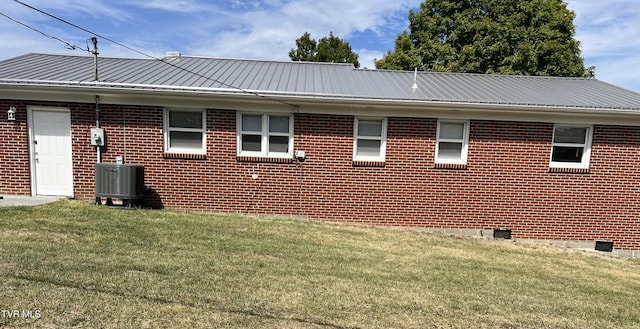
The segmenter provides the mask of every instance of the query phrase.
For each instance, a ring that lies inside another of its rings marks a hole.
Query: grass
[[[61,201],[45,206],[0,208],[0,310],[38,311],[39,317],[0,315],[0,327],[89,328],[210,328],[214,327],[309,328],[640,328],[640,261],[603,257],[548,246],[421,233],[410,229],[374,228],[279,219],[260,219],[230,215],[214,215],[152,210],[127,211],[94,206],[80,201]]]

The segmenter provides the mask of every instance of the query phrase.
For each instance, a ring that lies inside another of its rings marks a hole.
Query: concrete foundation
[[[596,242],[595,240],[591,241],[575,240],[552,240],[530,239],[523,239],[519,238],[513,240],[552,245],[578,249],[623,257],[636,258],[640,258],[640,250],[618,250],[614,248],[612,252],[595,251]],[[440,233],[455,235],[476,236],[488,238],[493,238],[494,234],[494,230],[472,229],[457,229],[445,228],[419,228],[418,231]]]

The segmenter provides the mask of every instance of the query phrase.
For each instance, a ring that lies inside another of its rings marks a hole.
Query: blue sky
[[[163,57],[167,51],[178,51],[185,55],[280,60],[288,60],[288,51],[295,46],[295,39],[308,31],[315,40],[325,36],[331,32],[349,42],[354,50],[359,54],[362,67],[373,68],[373,59],[380,58],[389,50],[393,49],[396,36],[408,26],[407,16],[410,9],[418,10],[421,0],[150,0],[20,0],[23,2],[155,57]],[[598,79],[635,91],[640,93],[640,6],[636,0],[564,0],[576,14],[576,37],[580,42],[586,65],[595,65]],[[0,15],[0,60],[32,52],[57,53],[83,55],[87,51],[66,49],[62,43],[33,31]],[[0,12],[47,34],[84,48],[90,35],[10,0],[1,0]],[[100,56],[143,57],[138,54],[103,40],[99,40]]]

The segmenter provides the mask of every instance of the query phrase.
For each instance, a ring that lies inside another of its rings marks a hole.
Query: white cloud
[[[199,13],[203,11],[208,11],[212,8],[201,1],[195,0],[174,0],[170,1],[164,0],[150,0],[148,1],[144,1],[134,4],[142,8],[151,9],[155,9],[169,12],[188,13]]]
[[[318,39],[331,33],[346,40],[355,35],[361,38],[364,34],[373,36],[367,45],[357,45],[363,59],[370,53],[375,53],[380,45],[378,39],[388,36],[389,27],[398,27],[391,35],[392,39],[406,27],[397,21],[405,21],[410,8],[418,7],[421,0],[372,0],[365,2],[358,0],[283,0],[223,1],[185,0],[170,1],[156,0],[140,1],[110,0],[34,0],[29,2],[33,6],[57,15],[87,29],[133,47],[145,47],[139,50],[158,53],[158,49],[183,51],[184,54],[288,60],[287,52],[295,45],[295,40],[305,32],[310,32],[314,38]],[[84,43],[89,35],[15,3],[11,7],[15,14],[45,31],[55,31],[58,37],[64,36],[70,43]],[[42,37],[10,24],[8,29],[15,39],[26,38],[37,40]],[[101,40],[101,53],[106,56],[124,55],[121,48]],[[25,52],[39,51],[39,47],[29,47]],[[50,45],[50,41],[40,40],[44,44]]]
[[[288,59],[287,53],[295,44],[295,40],[305,32],[309,32],[313,38],[318,39],[327,36],[331,31],[335,35],[346,40],[357,33],[367,31],[374,33],[390,25],[396,25],[397,18],[406,19],[409,9],[419,5],[420,1],[416,0],[393,1],[375,0],[364,2],[357,0],[331,0],[321,1],[296,0],[287,2],[271,1],[271,10],[265,11],[258,5],[255,10],[236,12],[234,18],[238,28],[225,31],[210,37],[209,41],[204,41],[205,46],[195,45],[188,50],[195,53],[219,56],[277,59]],[[362,59],[373,56],[380,56],[378,50],[360,49],[358,51]],[[394,32],[393,37],[402,31],[402,29]],[[369,60],[362,60],[363,64],[367,62],[373,63]]]
[[[581,41],[582,50],[584,55],[588,57],[614,55],[623,52],[636,51],[640,44],[640,39],[636,37],[640,28],[640,8],[635,0],[619,0],[599,1],[571,0],[568,7],[576,13],[575,25],[577,29],[576,38]]]
[[[597,79],[629,89],[640,93],[640,69],[638,69],[638,63],[640,63],[640,59],[639,55],[634,57],[622,57],[613,61],[609,58],[595,59],[589,65],[596,65],[596,75]]]
[[[31,1],[24,1],[24,3],[41,10],[48,12],[54,11],[64,15],[63,19],[67,19],[90,16],[94,18],[105,19],[126,20],[131,18],[132,16],[128,11],[124,10],[113,1],[91,0],[33,0]],[[40,15],[44,19],[50,19],[44,15],[32,10],[33,15]],[[30,10],[25,5],[20,10]],[[14,1],[13,6],[22,6]]]
[[[369,69],[375,69],[374,60],[381,59],[386,52],[376,51],[377,50],[362,49],[353,50],[359,55],[360,68],[364,68]]]
[[[640,69],[638,65],[640,61],[640,39],[637,35],[640,30],[640,8],[635,0],[610,0],[606,1],[594,0],[567,0],[568,8],[576,13],[574,24],[576,28],[576,39],[581,42],[582,55],[585,59],[585,65],[596,65],[596,77],[601,80],[613,83],[640,92]]]

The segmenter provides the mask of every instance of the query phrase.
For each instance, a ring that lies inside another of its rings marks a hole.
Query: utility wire
[[[88,49],[85,49],[79,46],[72,44],[57,37],[48,34],[35,28],[28,25],[9,16],[1,12],[0,11],[0,15],[12,21],[40,34],[46,37],[60,42],[64,44],[66,49],[73,50],[79,50],[88,51]]]
[[[265,99],[292,107],[297,110],[298,105],[275,99],[269,97],[252,91],[246,90],[204,75],[179,66],[136,49],[97,33],[82,27],[56,16],[18,0],[12,0],[15,2],[35,11],[71,26],[85,32],[101,38],[119,46],[141,55],[155,60],[180,70],[210,81],[218,83],[226,87],[230,88]]]

